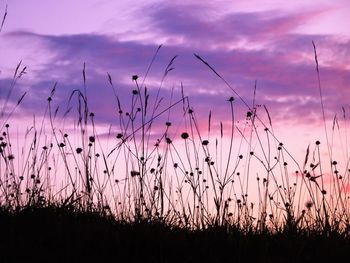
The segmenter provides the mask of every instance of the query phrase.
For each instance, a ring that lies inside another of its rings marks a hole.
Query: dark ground
[[[11,262],[150,262],[154,263],[187,262],[209,262],[213,263],[238,262],[350,262],[350,239],[337,234],[329,236],[313,234],[309,236],[301,233],[259,234],[242,235],[239,231],[227,231],[221,228],[214,228],[201,231],[192,231],[170,227],[160,223],[128,223],[116,222],[114,219],[92,213],[83,213],[55,207],[24,209],[12,214],[4,209],[0,210],[0,263]]]

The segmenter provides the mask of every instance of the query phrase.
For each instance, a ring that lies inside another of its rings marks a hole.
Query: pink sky
[[[342,126],[343,106],[347,114],[350,109],[350,36],[349,23],[350,4],[348,0],[284,1],[262,0],[244,1],[195,1],[124,1],[82,0],[68,1],[12,0],[0,2],[0,12],[4,11],[7,2],[8,14],[0,39],[0,70],[1,99],[5,94],[16,66],[20,60],[27,68],[27,74],[19,81],[11,98],[15,104],[20,96],[26,90],[28,95],[14,118],[41,114],[53,84],[58,81],[56,102],[64,104],[72,90],[82,88],[82,64],[86,63],[87,81],[91,107],[101,125],[115,122],[115,106],[105,73],[110,73],[121,97],[129,95],[132,88],[131,76],[137,74],[143,78],[149,63],[159,44],[163,46],[146,81],[147,88],[153,92],[157,89],[166,65],[174,55],[178,55],[173,70],[166,80],[161,95],[168,99],[172,88],[179,97],[181,82],[199,117],[207,118],[209,111],[213,111],[216,119],[224,122],[229,119],[227,99],[235,94],[192,54],[197,53],[212,65],[242,97],[247,103],[251,103],[254,84],[257,80],[257,104],[265,105],[269,110],[279,138],[291,147],[302,158],[308,144],[323,138],[322,116],[312,42],[317,46],[325,111],[330,130],[333,116],[337,115]],[[237,120],[245,120],[245,110],[237,112]],[[243,109],[243,105],[237,100],[237,109]]]

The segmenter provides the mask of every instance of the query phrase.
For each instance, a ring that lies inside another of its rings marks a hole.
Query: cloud
[[[208,49],[224,48],[228,49],[236,47],[246,48],[261,47],[266,43],[276,42],[278,38],[290,33],[294,32],[301,26],[312,19],[321,15],[327,11],[320,8],[316,10],[304,10],[293,13],[289,13],[279,10],[274,10],[255,12],[216,12],[218,8],[213,6],[210,10],[208,5],[198,4],[190,4],[185,6],[176,4],[164,4],[150,7],[150,21],[148,26],[151,33],[164,39],[169,38],[169,46],[174,38],[180,40],[182,46],[189,46],[204,47]],[[179,43],[175,42],[175,45]]]
[[[160,50],[144,83],[151,94],[151,98],[155,98],[167,65],[173,56],[178,55],[173,65],[174,69],[169,74],[162,85],[160,96],[163,100],[162,110],[170,104],[170,97],[173,91],[173,102],[181,98],[181,85],[190,99],[191,105],[202,122],[201,127],[205,127],[209,111],[213,111],[217,119],[225,122],[230,119],[227,99],[231,96],[235,97],[236,118],[244,121],[247,110],[231,90],[205,65],[194,57],[193,53],[197,53],[215,69],[245,101],[248,105],[252,105],[255,81],[257,81],[256,104],[267,106],[274,121],[289,122],[303,124],[320,123],[320,100],[312,43],[316,43],[319,57],[321,84],[327,117],[331,119],[334,114],[340,111],[343,105],[347,109],[350,105],[346,99],[349,95],[348,87],[350,82],[349,67],[345,62],[350,54],[346,47],[350,44],[349,40],[326,35],[311,35],[296,33],[297,28],[310,19],[321,14],[325,10],[308,11],[297,13],[285,13],[276,11],[228,13],[218,16],[214,15],[202,5],[184,9],[180,6],[163,4],[153,8],[148,15],[149,24],[140,30],[144,35],[148,30],[149,38],[131,41],[121,41],[117,35],[89,34],[65,35],[43,35],[30,32],[14,32],[6,34],[4,38],[30,43],[44,54],[51,54],[48,58],[40,61],[40,67],[35,67],[35,77],[27,82],[23,80],[18,84],[21,91],[27,90],[29,95],[23,106],[34,112],[40,112],[54,83],[58,82],[54,103],[60,104],[63,113],[70,95],[76,89],[83,90],[82,67],[86,63],[87,90],[91,110],[95,112],[97,120],[101,123],[116,123],[117,104],[107,78],[107,72],[112,76],[114,87],[123,105],[123,111],[130,111],[132,92],[136,87],[130,76],[138,74],[140,84],[157,49],[156,38],[161,37],[165,40],[165,44]],[[181,108],[171,115],[176,119]],[[155,41],[149,41],[153,36]],[[165,122],[166,117],[159,122]]]

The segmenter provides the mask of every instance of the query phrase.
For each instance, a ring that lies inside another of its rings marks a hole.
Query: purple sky
[[[20,60],[27,68],[27,74],[19,80],[11,98],[15,104],[25,90],[28,94],[16,116],[42,113],[46,100],[54,83],[58,81],[56,102],[65,103],[72,90],[82,87],[82,66],[86,63],[87,81],[91,107],[100,122],[109,123],[115,119],[115,107],[112,92],[108,85],[107,72],[111,75],[121,97],[129,95],[133,86],[130,76],[137,74],[142,78],[159,44],[163,45],[145,83],[151,92],[155,92],[159,85],[165,68],[173,56],[178,55],[174,64],[175,68],[166,79],[161,95],[168,99],[172,87],[179,98],[181,82],[198,115],[207,117],[211,109],[218,120],[224,121],[230,118],[226,101],[232,94],[231,90],[192,54],[198,54],[213,66],[248,103],[252,102],[253,86],[257,80],[257,104],[266,105],[274,121],[285,132],[280,136],[290,138],[293,128],[308,142],[317,140],[318,128],[322,133],[321,111],[312,40],[317,47],[326,115],[331,121],[336,113],[342,117],[342,107],[348,112],[350,108],[350,34],[349,25],[350,2],[346,0],[284,1],[271,0],[233,1],[123,1],[83,0],[67,1],[13,0],[0,2],[1,16],[8,1],[8,13],[3,30],[0,35],[0,75],[1,99],[5,95],[15,68]],[[244,119],[244,114],[236,117]]]

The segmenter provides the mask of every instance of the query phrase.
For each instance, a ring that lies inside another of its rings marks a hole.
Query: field
[[[1,87],[0,114],[0,262],[100,262],[104,261],[121,262],[310,262],[345,261],[350,248],[349,229],[349,163],[339,163],[334,158],[336,152],[345,149],[334,149],[330,141],[340,129],[338,120],[334,118],[332,128],[328,128],[325,116],[316,46],[314,45],[316,72],[319,81],[320,101],[326,141],[315,140],[314,145],[305,145],[305,157],[302,163],[298,162],[275,134],[268,107],[255,103],[255,87],[252,103],[248,103],[205,59],[195,53],[195,58],[230,89],[233,96],[222,99],[227,105],[228,121],[215,120],[210,111],[206,120],[196,118],[196,109],[182,87],[176,91],[172,89],[171,98],[162,98],[161,93],[163,82],[173,69],[176,57],[172,58],[166,67],[158,89],[147,89],[146,84],[149,71],[161,47],[156,50],[145,76],[130,75],[133,88],[127,96],[119,93],[110,74],[106,74],[107,83],[115,100],[116,124],[105,125],[89,108],[88,86],[85,63],[82,72],[83,87],[68,94],[64,105],[55,104],[57,84],[53,85],[39,120],[33,120],[33,124],[20,131],[11,128],[15,115],[28,94],[24,92],[14,104],[12,97],[18,81],[25,81],[26,67],[19,63],[15,70],[12,81],[8,87]]]

